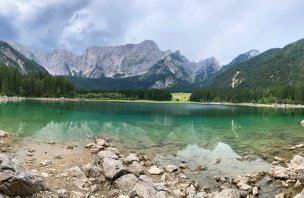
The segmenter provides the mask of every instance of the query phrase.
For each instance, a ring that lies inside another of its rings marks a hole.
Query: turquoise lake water
[[[122,149],[139,153],[148,153],[161,163],[187,161],[190,165],[205,164],[209,167],[214,167],[208,173],[232,175],[246,173],[246,171],[269,167],[273,156],[290,156],[289,148],[295,144],[304,142],[304,128],[299,123],[304,117],[304,109],[279,109],[233,106],[185,104],[130,103],[108,102],[46,102],[24,101],[18,102],[0,103],[0,129],[13,133],[20,139],[29,138],[39,141],[74,142],[84,142],[84,139],[98,136],[111,138]],[[245,154],[254,155],[258,158],[252,162],[238,162],[235,157]],[[221,159],[220,167],[215,167],[214,163],[215,159]]]

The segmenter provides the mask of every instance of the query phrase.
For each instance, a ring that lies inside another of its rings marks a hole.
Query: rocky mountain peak
[[[163,83],[158,82],[158,84],[168,85],[172,83],[164,83],[167,82],[175,82],[182,81],[190,84],[196,81],[204,81],[220,69],[220,65],[214,57],[199,61],[198,63],[190,61],[178,50],[174,52],[170,50],[165,51],[161,51],[155,42],[151,40],[145,40],[138,44],[128,44],[117,46],[108,46],[104,47],[98,46],[93,46],[86,49],[82,55],[76,55],[64,49],[55,49],[50,53],[29,49],[15,42],[11,43],[16,49],[30,59],[35,61],[45,67],[52,75],[62,75],[82,77],[97,79],[106,77],[109,78],[124,78],[145,75],[150,75],[152,80],[154,75],[168,76],[161,80]]]
[[[260,54],[261,53],[257,50],[253,49],[253,50],[248,51],[250,52],[244,53],[247,54],[248,58],[252,58]]]

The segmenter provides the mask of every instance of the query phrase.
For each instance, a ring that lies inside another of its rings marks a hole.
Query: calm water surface
[[[86,137],[103,136],[113,138],[122,149],[150,154],[161,163],[168,162],[179,163],[186,160],[190,165],[205,164],[209,167],[211,172],[229,175],[246,173],[246,171],[262,168],[269,167],[269,163],[263,160],[261,156],[266,156],[269,162],[273,155],[286,156],[291,154],[289,150],[287,154],[286,149],[297,143],[304,141],[304,128],[299,123],[304,117],[304,109],[279,109],[229,106],[188,104],[163,104],[141,103],[95,102],[42,102],[27,101],[23,102],[0,103],[0,129],[16,134],[19,138],[30,138],[40,141],[75,142],[82,143]],[[256,155],[257,159],[252,162],[239,162],[234,158],[244,154]],[[220,165],[214,165],[215,159],[221,159]]]

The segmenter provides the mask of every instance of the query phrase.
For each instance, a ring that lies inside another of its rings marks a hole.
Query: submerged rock
[[[2,130],[0,130],[0,138],[4,138],[9,136],[9,133],[6,132]]]
[[[40,177],[34,174],[27,171],[16,161],[3,154],[0,154],[0,192],[4,193],[5,195],[12,196],[29,196],[40,191],[45,190],[45,187],[43,183],[43,179]]]

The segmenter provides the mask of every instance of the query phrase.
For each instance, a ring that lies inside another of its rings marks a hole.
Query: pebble
[[[203,165],[199,165],[199,167],[198,165],[196,169],[200,171],[206,171],[207,170],[207,166]]]
[[[41,172],[41,176],[45,178],[49,177],[49,175],[47,173],[43,172]]]
[[[66,146],[66,149],[73,149],[75,147],[73,145],[70,145]]]
[[[253,187],[252,192],[252,194],[256,196],[257,194],[258,196],[259,192],[258,187]]]
[[[47,166],[53,163],[51,162],[53,161],[47,160],[43,160],[45,161],[41,161],[40,164],[42,166]]]

